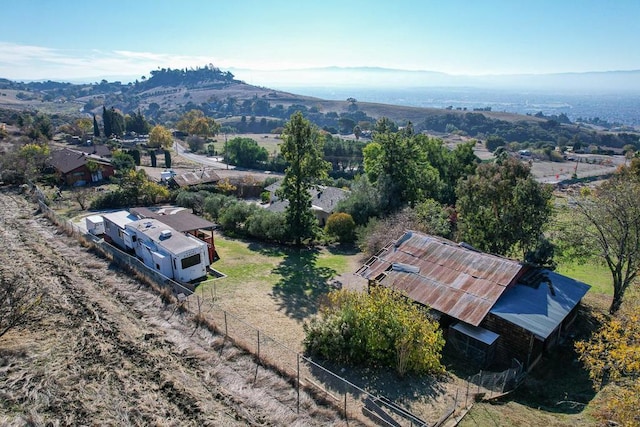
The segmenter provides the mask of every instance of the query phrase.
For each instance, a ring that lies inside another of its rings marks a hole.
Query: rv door
[[[124,231],[123,236],[124,243],[126,248],[129,249],[134,249],[132,237],[130,233],[126,231]]]

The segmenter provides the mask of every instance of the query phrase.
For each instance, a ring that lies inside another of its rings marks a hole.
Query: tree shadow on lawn
[[[285,312],[288,316],[298,320],[302,320],[318,312],[318,298],[333,289],[329,281],[338,273],[333,269],[326,267],[316,267],[319,251],[316,247],[286,250],[285,258],[272,272],[281,276],[281,280],[274,285],[271,296],[278,301],[279,310]]]
[[[276,257],[287,256],[289,249],[285,248],[280,245],[259,242],[255,242],[251,241],[248,246],[248,249],[259,254],[270,257]]]

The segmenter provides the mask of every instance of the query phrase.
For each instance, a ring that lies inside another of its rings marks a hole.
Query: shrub
[[[213,194],[206,197],[204,201],[204,212],[208,214],[214,221],[218,220],[224,208],[232,203],[237,202],[236,198],[232,196],[228,196],[220,194]]]
[[[115,190],[99,196],[91,202],[90,207],[91,210],[108,209],[124,207],[130,205],[130,199],[125,192],[119,190]]]
[[[264,191],[260,193],[261,203],[265,204],[270,203],[271,199],[271,193],[268,191]]]
[[[304,345],[307,352],[340,363],[373,365],[379,367],[393,367],[401,377],[410,371],[420,374],[437,374],[445,371],[440,361],[444,340],[436,322],[429,315],[426,308],[414,304],[399,292],[383,287],[374,287],[367,293],[344,290],[331,291],[328,296],[328,305],[321,308],[320,315],[304,325],[305,334]]]
[[[249,205],[243,202],[237,201],[230,204],[220,213],[219,220],[220,225],[228,232],[235,233],[233,232],[245,233],[245,224],[247,220],[253,212],[254,209],[260,209],[253,205]]]
[[[348,243],[353,242],[355,238],[355,233],[354,233],[356,225],[351,215],[341,212],[337,212],[329,216],[325,227],[325,231],[328,236],[336,237],[339,242]]]
[[[252,214],[247,218],[246,227],[247,232],[250,236],[258,239],[280,243],[284,243],[288,241],[288,230],[286,222],[286,217],[284,213],[268,211],[260,208],[255,208]]]

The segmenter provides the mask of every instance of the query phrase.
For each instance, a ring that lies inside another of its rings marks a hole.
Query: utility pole
[[[225,138],[224,155],[224,157],[226,165],[226,168],[228,171],[229,167],[227,155],[227,138],[226,131],[224,134]]]

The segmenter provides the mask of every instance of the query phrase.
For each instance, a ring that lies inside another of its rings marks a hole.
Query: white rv
[[[206,269],[209,261],[206,243],[191,236],[180,233],[155,219],[147,218],[125,224],[125,232],[131,236],[136,255],[148,266],[160,272],[166,276],[182,282],[189,282],[206,276]]]

